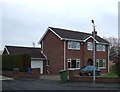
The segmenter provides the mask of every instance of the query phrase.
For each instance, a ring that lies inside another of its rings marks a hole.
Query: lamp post
[[[93,25],[93,66],[95,67],[95,25],[94,20],[91,20],[91,21]],[[93,71],[93,82],[95,82],[95,69]]]

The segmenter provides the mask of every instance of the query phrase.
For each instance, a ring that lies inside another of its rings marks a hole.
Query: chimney
[[[96,31],[92,31],[92,36],[94,33],[95,32],[95,35],[97,35],[97,31]]]

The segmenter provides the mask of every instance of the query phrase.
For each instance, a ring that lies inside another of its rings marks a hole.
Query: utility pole
[[[94,20],[91,20],[91,21],[93,25],[93,65],[95,68],[95,25]],[[93,81],[94,83],[96,78],[95,77],[95,70],[94,68],[93,75]]]

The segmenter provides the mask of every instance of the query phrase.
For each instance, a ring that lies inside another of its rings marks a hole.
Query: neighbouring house
[[[44,72],[44,65],[45,67],[44,63],[45,65],[44,61],[45,63],[47,59],[45,55],[42,53],[40,48],[29,47],[25,47],[13,46],[5,46],[3,53],[4,54],[30,54],[31,56],[31,68],[40,68],[40,73],[43,74]]]
[[[58,74],[60,70],[78,69],[87,64],[89,64],[92,62],[88,62],[88,59],[92,59],[93,57],[93,39],[96,43],[95,54],[96,61],[95,63],[98,68],[104,73],[110,72],[109,71],[109,42],[105,40],[99,36],[98,36],[96,31],[95,33],[95,40],[93,37],[93,32],[91,33],[87,33],[76,31],[69,30],[65,29],[50,27],[48,27],[46,31],[42,37],[39,41],[39,44],[41,44],[41,51],[46,55],[47,59],[48,59],[46,63],[46,67],[44,68],[46,72],[44,73],[57,74]]]

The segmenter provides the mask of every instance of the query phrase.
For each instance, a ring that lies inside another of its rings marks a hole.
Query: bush
[[[22,71],[26,72],[28,67],[31,67],[31,56],[28,54],[13,54],[11,55],[2,55],[2,69],[5,70],[10,70],[10,71],[14,69],[14,68],[18,68]]]
[[[116,71],[119,77],[120,75],[120,62],[119,60],[116,64]]]

